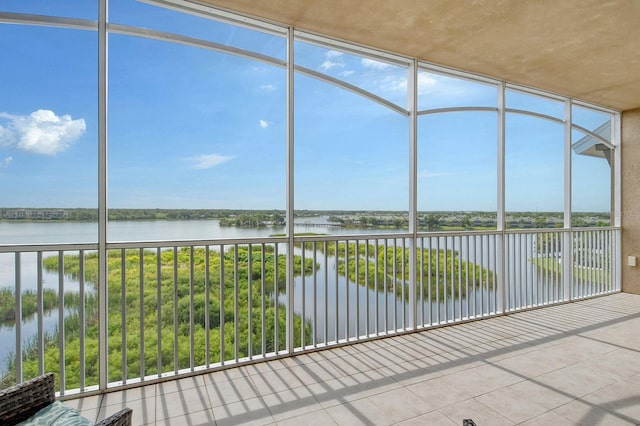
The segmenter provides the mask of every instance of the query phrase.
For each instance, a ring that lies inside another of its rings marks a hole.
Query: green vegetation
[[[0,288],[0,324],[10,326],[14,324],[16,319],[15,302],[15,292],[9,288]],[[37,314],[37,295],[34,291],[28,290],[22,292],[21,305],[22,303],[22,320],[25,321],[30,319]],[[57,293],[53,290],[49,289],[43,289],[43,311],[47,312],[56,307],[58,303]],[[65,294],[65,301],[70,300],[74,296],[73,293]]]
[[[285,226],[286,218],[284,210],[243,210],[221,209],[109,209],[108,218],[112,221],[157,220],[220,220],[220,226],[250,227]],[[328,216],[328,223],[355,229],[408,229],[408,211],[365,211],[319,210],[295,210],[295,218],[305,218],[312,222],[314,217]],[[417,222],[419,231],[448,231],[496,229],[496,212],[468,211],[435,211],[431,212],[418,212]],[[74,208],[0,208],[0,220],[11,221],[98,221],[98,209]],[[561,228],[563,224],[563,212],[507,212],[505,219],[508,228],[515,229],[546,228]],[[601,227],[610,225],[610,214],[603,212],[573,212],[572,217],[573,227]]]
[[[276,226],[285,226],[285,215],[279,212],[268,213],[262,212],[255,212],[253,213],[246,213],[238,215],[234,215],[226,218],[222,218],[219,222],[220,226],[228,227],[232,226],[239,227],[253,227]]]
[[[409,280],[409,249],[398,247],[379,245],[359,243],[339,243],[337,248],[338,268],[338,273],[343,276],[348,276],[349,280],[363,286],[380,291],[395,291],[398,296],[408,297],[409,292],[406,284]],[[468,280],[470,289],[485,286],[493,288],[495,278],[493,273],[472,263],[461,260],[458,251],[432,250],[417,250],[417,272],[418,282],[423,284],[422,292],[424,299],[431,295],[447,293],[457,298],[466,296],[466,284]],[[336,256],[336,244],[327,244],[328,255]],[[317,244],[316,249],[320,252],[324,251],[324,244]],[[313,243],[305,243],[305,249],[313,250]]]
[[[241,247],[220,252],[211,250],[208,257],[210,274],[206,274],[206,254],[203,248],[178,250],[174,258],[174,251],[162,251],[158,260],[156,251],[127,250],[123,256],[120,250],[110,251],[108,257],[108,357],[110,381],[122,380],[123,354],[125,349],[127,379],[190,367],[192,338],[194,342],[193,355],[195,365],[220,362],[259,353],[285,349],[285,307],[280,305],[275,294],[285,289],[285,255],[275,256],[272,247]],[[64,305],[68,310],[64,323],[66,388],[78,388],[80,375],[80,322],[77,310],[80,300],[76,300]],[[98,330],[97,299],[92,292],[85,300],[85,375],[87,384],[96,384],[98,377]],[[59,329],[47,335],[44,351],[45,371],[59,371]],[[23,369],[24,377],[36,376],[38,371],[37,345],[33,342],[24,349]],[[85,279],[93,288],[97,282],[98,270],[97,253],[85,255]],[[73,277],[79,274],[79,255],[68,255],[64,257],[65,274]],[[294,256],[295,275],[311,273],[314,266],[312,260],[305,260],[303,268],[301,256]],[[302,326],[310,336],[310,327],[298,315],[294,319],[295,344],[299,344]],[[47,271],[56,272],[59,264],[57,256],[46,258],[43,265]],[[15,374],[15,360],[10,359],[8,371],[1,383],[10,383]],[[205,343],[207,336],[211,340],[207,355]],[[178,362],[174,364],[174,345],[177,349]],[[144,356],[141,361],[141,343],[144,343]],[[222,269],[224,273],[222,291],[220,280]],[[123,330],[126,326],[126,341],[123,341]],[[209,316],[207,317],[207,282]],[[263,308],[265,313],[263,334]],[[276,332],[279,344],[276,349]],[[238,353],[233,350],[237,343]]]

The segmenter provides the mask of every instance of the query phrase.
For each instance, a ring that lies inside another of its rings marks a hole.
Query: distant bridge
[[[321,223],[301,222],[303,223],[298,222],[294,222],[294,226],[307,227],[314,227],[335,228],[341,228],[345,226],[342,224],[325,223]]]

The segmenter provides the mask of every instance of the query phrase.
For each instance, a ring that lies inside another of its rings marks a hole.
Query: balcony
[[[640,308],[638,297],[617,294],[617,228],[585,230],[476,231],[391,234],[340,236],[304,236],[233,240],[109,243],[106,247],[106,281],[99,280],[99,246],[91,244],[2,246],[3,256],[13,258],[16,288],[15,315],[24,318],[15,325],[16,356],[3,380],[21,381],[47,370],[57,374],[58,394],[92,418],[103,416],[123,404],[133,407],[139,424],[190,419],[191,424],[253,420],[266,424],[319,411],[339,422],[354,415],[353,421],[392,423],[421,416],[470,417],[492,414],[482,401],[502,401],[500,406],[489,405],[507,422],[520,422],[557,408],[546,406],[547,397],[514,405],[503,402],[520,392],[551,393],[564,404],[626,379],[609,370],[625,363],[598,358],[619,348],[615,356],[629,356],[634,346],[616,334],[601,336],[614,328],[623,335]],[[22,287],[26,277],[36,277],[36,303],[27,302]],[[47,302],[52,276],[58,282],[53,305]],[[44,320],[51,312],[58,321],[55,330],[48,329]],[[37,322],[24,320],[35,305]],[[98,303],[100,293],[106,295],[104,305]],[[599,411],[585,415],[614,415]],[[451,407],[469,412],[445,411]],[[34,326],[34,337],[25,341]]]
[[[461,424],[463,418],[472,418],[478,424],[504,425],[517,424],[637,424],[640,414],[639,367],[636,362],[640,345],[637,329],[640,324],[640,296],[621,293],[612,295],[420,332],[371,341],[165,382],[99,395],[65,401],[92,419],[100,419],[126,405],[133,408],[135,424],[342,424]]]

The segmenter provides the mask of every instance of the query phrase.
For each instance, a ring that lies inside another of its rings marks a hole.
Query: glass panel
[[[497,107],[497,87],[493,85],[484,84],[468,80],[425,71],[419,71],[418,76],[418,109],[422,110],[442,108],[461,107]]]
[[[573,130],[572,135],[572,194],[572,227],[610,226],[611,202],[611,187],[612,171],[611,164],[613,152],[599,141],[595,140],[592,136]]]
[[[97,70],[97,33],[56,28],[8,25],[0,25],[0,39],[10,41],[3,44],[2,53],[5,65],[0,68],[0,185],[0,232],[3,244],[30,243],[97,242]]]
[[[516,109],[534,112],[540,114],[548,115],[555,118],[564,120],[564,103],[559,101],[554,100],[531,94],[527,94],[512,90],[505,90],[505,102],[507,108]]]
[[[0,3],[0,12],[8,12],[32,14],[60,17],[75,18],[93,20],[98,20],[98,0],[76,0],[54,1],[32,0],[2,0]]]
[[[284,229],[279,221],[285,206],[286,149],[285,70],[246,59],[181,45],[113,34],[110,38],[109,131],[109,160],[110,240],[195,239],[222,237],[267,236]],[[269,210],[267,217],[239,210]],[[131,220],[149,219],[143,222]]]
[[[392,102],[404,108],[407,106],[407,81],[408,71],[406,67],[402,67],[375,59],[354,55],[336,50],[296,41],[295,48],[295,60],[297,65],[322,73],[360,88]]]
[[[297,232],[336,233],[370,232],[384,230],[408,229],[408,119],[370,100],[321,81],[297,74],[295,82],[296,87],[295,168],[295,201]],[[336,227],[312,227],[326,222],[333,223]],[[303,215],[314,215],[304,219]]]
[[[419,230],[433,231],[438,230],[496,229],[497,189],[497,114],[488,112],[456,112],[422,116],[419,118],[418,165],[418,216]]]
[[[572,227],[609,226],[612,200],[612,171],[613,151],[605,142],[612,142],[611,114],[583,107],[572,105],[572,122],[594,134],[588,134],[574,128],[572,132]]]
[[[598,135],[606,141],[611,142],[611,121],[612,117],[611,114],[583,107],[572,105],[572,123]],[[574,138],[574,143],[579,140]]]
[[[564,196],[564,126],[547,120],[518,114],[506,114],[505,187],[507,228],[551,228],[563,226]]]
[[[179,12],[133,0],[109,0],[109,20],[114,23],[145,28],[172,33],[213,42],[262,54],[282,60],[286,59],[286,42],[284,38],[220,22],[214,20]]]

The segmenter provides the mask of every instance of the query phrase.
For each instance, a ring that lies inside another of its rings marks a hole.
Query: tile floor
[[[80,410],[85,417],[99,420],[125,406],[133,408],[134,425],[233,425],[242,424],[315,425],[388,424],[419,425],[461,425],[464,418],[472,418],[478,426],[522,425],[640,425],[640,296],[622,293],[599,298],[343,347],[102,395],[65,401]]]

